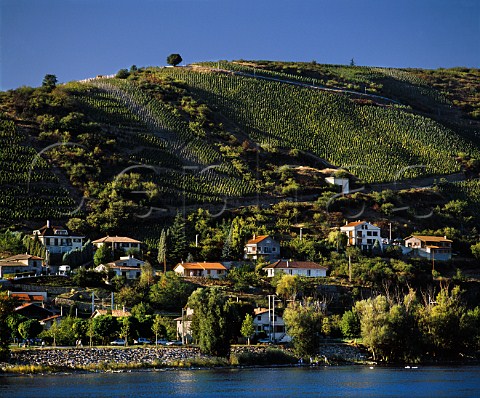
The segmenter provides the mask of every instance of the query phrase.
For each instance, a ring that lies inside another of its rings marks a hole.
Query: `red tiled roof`
[[[225,269],[227,268],[220,263],[216,263],[198,262],[196,263],[180,263],[175,266],[175,268],[180,267],[178,266],[183,266],[184,269],[195,270],[204,270],[208,269],[213,270],[211,269],[218,270],[227,270]]]
[[[92,242],[93,244],[98,243],[141,243],[140,241],[127,237],[121,237],[117,236],[113,237],[107,236],[96,240]]]
[[[260,235],[255,238],[248,241],[247,244],[256,244],[260,242],[269,237],[269,235]]]
[[[35,260],[42,260],[44,259],[40,257],[27,254],[18,254],[4,259],[0,261],[13,261],[30,260],[28,259]]]
[[[355,222],[351,222],[343,226],[344,227],[353,227],[366,223],[366,221],[357,221]]]
[[[314,262],[306,261],[294,261],[280,260],[265,267],[263,268],[266,269],[275,269],[273,268],[282,269],[288,269],[286,268],[295,269],[327,269],[329,268],[318,264]]]
[[[405,240],[412,238],[417,238],[422,241],[425,242],[453,242],[453,241],[444,237],[433,236],[414,235],[407,237]]]

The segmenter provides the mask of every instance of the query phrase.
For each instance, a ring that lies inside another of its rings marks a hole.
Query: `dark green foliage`
[[[42,87],[47,88],[45,89],[51,90],[55,88],[56,86],[57,81],[58,81],[56,76],[52,74],[46,74],[42,82]]]
[[[357,314],[353,311],[346,311],[343,315],[340,324],[340,328],[343,335],[348,338],[354,338],[360,336],[360,320]]]
[[[266,352],[253,352],[246,350],[237,354],[233,354],[230,359],[231,364],[236,365],[254,366],[271,365],[284,365],[297,363],[297,358],[286,352],[282,350],[278,349],[271,348],[267,348]]]
[[[183,215],[178,211],[172,225],[169,229],[167,246],[169,249],[169,260],[174,264],[179,262],[186,257],[186,252],[187,246],[185,226],[186,226],[185,221]]]
[[[159,281],[151,287],[149,296],[151,304],[156,308],[171,310],[178,310],[186,305],[189,296],[193,290],[193,286],[189,283],[184,281],[179,275],[172,271],[168,271],[167,273],[162,275]]]
[[[94,255],[93,250],[93,245],[89,239],[82,247],[80,250],[73,250],[64,254],[62,259],[62,263],[70,265],[72,267],[77,267],[82,265],[88,262],[92,261]]]
[[[35,235],[33,239],[30,236],[26,235],[23,239],[23,243],[26,249],[28,254],[40,257],[45,259],[46,257],[46,250],[45,248],[40,241],[37,235]]]
[[[193,292],[188,302],[188,306],[194,310],[191,328],[194,339],[197,340],[202,353],[217,356],[224,357],[228,356],[230,349],[231,330],[229,329],[230,315],[226,297],[221,292],[218,288],[201,288]]]
[[[176,66],[182,62],[182,57],[178,54],[170,54],[167,58],[167,62],[169,65]]]
[[[9,356],[9,345],[11,330],[9,326],[8,318],[12,313],[17,303],[15,299],[11,298],[6,292],[0,291],[0,360],[6,360]]]
[[[311,356],[317,353],[319,347],[323,321],[324,316],[320,309],[318,303],[307,302],[302,305],[297,303],[291,305],[284,311],[284,318],[288,334],[292,337],[293,346],[296,354],[301,357]]]
[[[107,344],[110,339],[115,337],[115,334],[118,333],[119,328],[118,327],[118,323],[116,319],[110,315],[103,315],[93,318],[93,329],[95,337],[100,340],[103,344]]]
[[[94,257],[93,256],[95,266],[97,266],[101,264],[106,264],[111,261],[113,261],[112,248],[106,244],[102,244],[95,252]]]
[[[28,339],[37,337],[42,331],[43,329],[42,325],[40,324],[38,320],[34,319],[30,319],[23,322],[18,325],[18,329],[20,336],[24,339]]]
[[[18,232],[14,232],[7,229],[4,233],[0,234],[0,253],[7,253],[13,255],[21,253],[25,251],[25,249],[22,238],[22,234]]]
[[[97,272],[92,269],[87,269],[83,267],[79,267],[76,271],[75,275],[73,277],[73,281],[77,286],[86,287],[96,287],[104,285],[103,278],[105,278],[106,274],[99,272]]]
[[[120,69],[117,73],[115,77],[121,79],[125,79],[130,76],[130,72],[126,69]]]

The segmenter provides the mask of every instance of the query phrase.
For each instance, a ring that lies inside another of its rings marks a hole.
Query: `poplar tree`
[[[163,272],[166,273],[166,267],[167,247],[167,235],[164,229],[162,229],[158,245],[158,251],[157,260],[159,264],[163,264]]]

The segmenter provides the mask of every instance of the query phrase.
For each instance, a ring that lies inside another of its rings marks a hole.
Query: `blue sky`
[[[39,86],[45,74],[55,74],[60,82],[81,79],[101,74],[110,74],[134,64],[138,66],[163,65],[169,53],[181,53],[185,63],[210,60],[259,59],[295,61],[313,61],[331,64],[348,64],[353,57],[357,65],[432,68],[460,66],[480,67],[480,0],[255,0],[0,0],[0,91],[25,85]]]

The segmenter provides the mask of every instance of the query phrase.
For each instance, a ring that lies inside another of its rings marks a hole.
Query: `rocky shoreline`
[[[106,370],[114,368],[133,366],[137,368],[146,368],[158,366],[171,366],[176,363],[203,360],[207,363],[212,357],[202,354],[198,347],[150,347],[114,348],[105,347],[81,348],[35,348],[12,350],[10,361],[0,363],[0,369],[7,374],[10,369],[17,367],[38,367],[56,369],[70,369],[75,370],[102,369]],[[339,344],[329,345],[322,346],[318,358],[320,363],[331,364],[342,362],[355,363],[365,362],[366,356],[361,350],[353,346]],[[261,354],[266,352],[269,346],[233,346],[230,354],[238,354],[246,352]],[[28,373],[28,368],[23,372]]]

